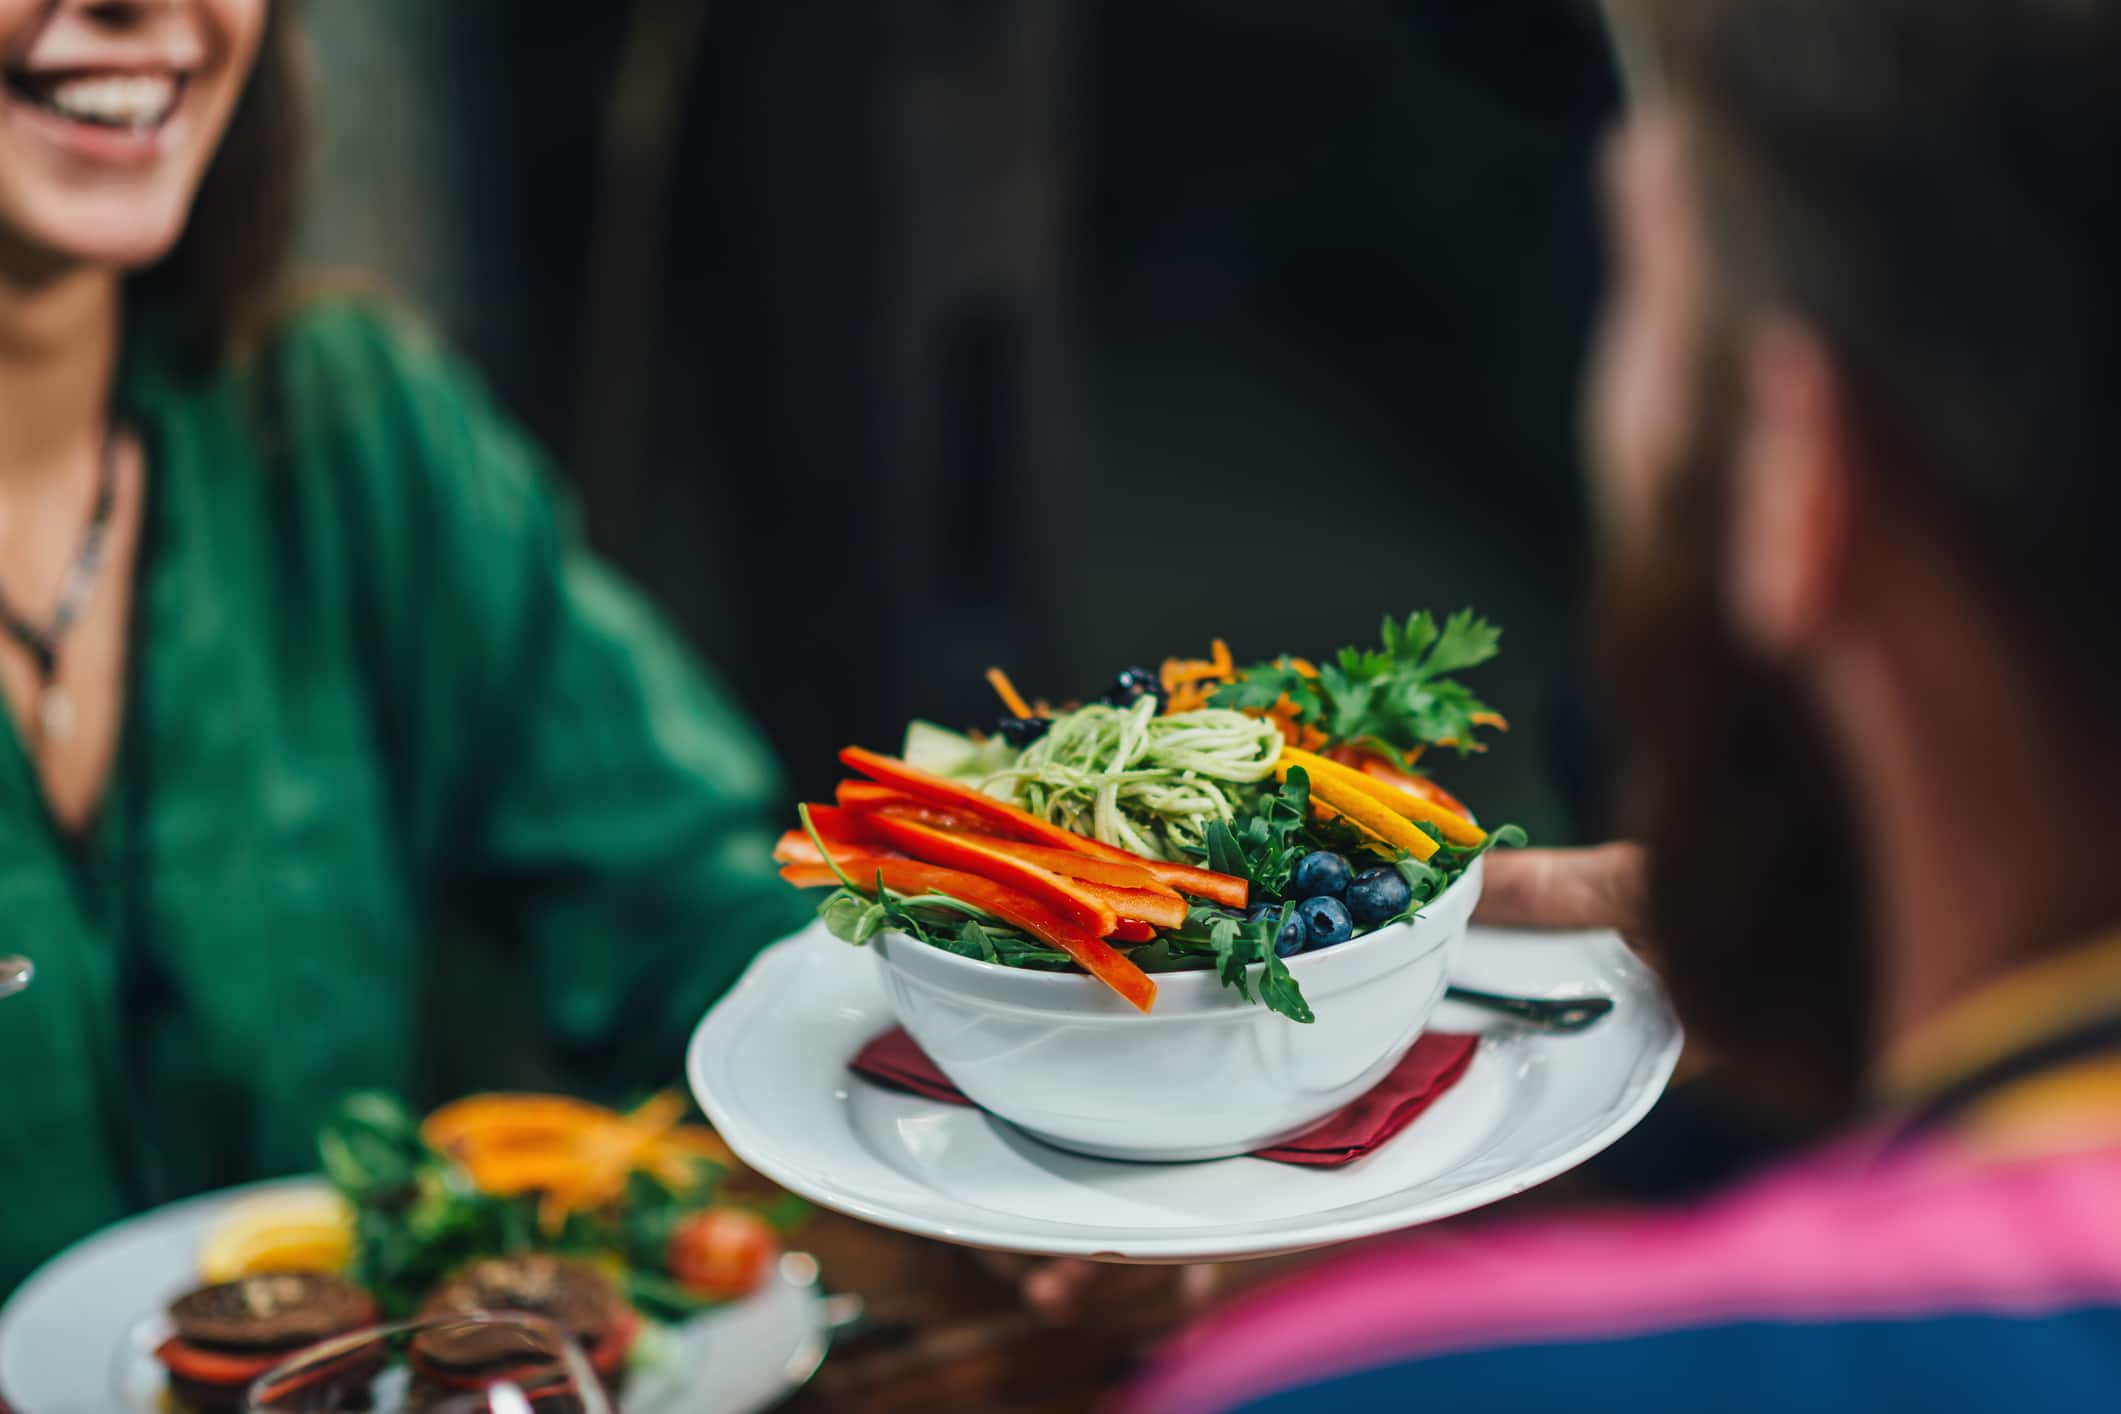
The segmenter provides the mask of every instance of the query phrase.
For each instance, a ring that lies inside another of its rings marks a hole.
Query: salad
[[[669,1323],[748,1294],[763,1280],[778,1250],[777,1233],[801,1217],[803,1206],[790,1199],[762,1211],[728,1204],[723,1189],[736,1164],[717,1136],[703,1126],[684,1124],[685,1101],[667,1092],[624,1114],[559,1095],[490,1094],[461,1099],[419,1119],[389,1095],[367,1092],[345,1096],[320,1130],[319,1147],[326,1176],[352,1215],[345,1273],[371,1293],[386,1317],[410,1313],[442,1283],[475,1259],[539,1253],[579,1259],[603,1269],[643,1314]]]
[[[1004,967],[1088,973],[1146,1014],[1153,1006],[1158,972],[1214,969],[1224,984],[1299,1023],[1315,1019],[1286,960],[1403,922],[1451,885],[1486,848],[1524,842],[1515,826],[1488,831],[1423,768],[1430,751],[1481,752],[1480,732],[1508,724],[1453,676],[1493,658],[1501,632],[1468,609],[1440,622],[1427,612],[1384,623],[1379,649],[1347,648],[1322,665],[1289,656],[1241,667],[1219,639],[1206,659],[1168,659],[1157,672],[1130,667],[1097,700],[1056,706],[1024,699],[1001,669],[988,674],[1008,714],[989,729],[957,732],[915,721],[897,758],[850,746],[840,756],[853,773],[830,804],[806,805],[775,851],[790,884],[831,889],[819,912],[835,936],[859,945],[889,929],[963,956]]]
[[[758,1210],[729,1202],[734,1160],[710,1130],[685,1123],[685,1102],[667,1093],[623,1114],[559,1095],[493,1094],[468,1097],[420,1119],[392,1096],[365,1092],[344,1096],[321,1128],[318,1148],[330,1186],[266,1194],[235,1205],[208,1235],[198,1258],[203,1286],[179,1296],[167,1309],[172,1332],[153,1351],[167,1372],[172,1405],[198,1410],[247,1408],[250,1383],[309,1344],[412,1313],[504,1309],[547,1316],[580,1343],[592,1368],[614,1394],[631,1371],[669,1365],[670,1327],[701,1310],[749,1295],[765,1280],[779,1252],[778,1233],[806,1210],[787,1197]],[[347,1364],[328,1389],[331,1408],[366,1408],[378,1362]],[[406,1358],[419,1380],[454,1389],[469,1375],[416,1348]]]

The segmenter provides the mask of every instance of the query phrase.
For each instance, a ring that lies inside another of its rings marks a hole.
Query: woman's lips
[[[5,93],[10,114],[75,157],[86,161],[122,165],[148,164],[160,156],[172,118],[179,112],[186,87],[186,74],[168,70],[13,72],[6,75]]]

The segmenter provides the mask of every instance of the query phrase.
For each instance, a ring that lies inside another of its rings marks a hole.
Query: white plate
[[[1473,929],[1452,980],[1488,990],[1535,995],[1608,994],[1617,1006],[1597,1027],[1575,1036],[1546,1036],[1450,1002],[1435,1015],[1434,1028],[1486,1033],[1467,1075],[1412,1126],[1378,1151],[1340,1169],[1300,1167],[1247,1158],[1180,1164],[1141,1164],[1087,1158],[1048,1147],[983,1112],[894,1091],[855,1077],[845,1067],[856,1050],[895,1021],[871,961],[816,927],[768,948],[697,1029],[687,1056],[690,1085],[725,1140],[758,1172],[830,1209],[921,1236],[998,1250],[1158,1262],[1233,1259],[1307,1249],[1413,1226],[1493,1203],[1560,1174],[1600,1151],[1635,1125],[1660,1097],[1680,1051],[1681,1032],[1659,983],[1611,933],[1534,934]]]
[[[171,1299],[197,1284],[196,1262],[203,1241],[231,1203],[268,1191],[316,1188],[316,1180],[297,1179],[211,1193],[139,1215],[95,1235],[48,1262],[0,1310],[0,1389],[21,1414],[167,1414],[163,1375],[150,1353],[165,1333],[162,1312]],[[784,1260],[774,1280],[747,1300],[702,1315],[675,1331],[667,1362],[635,1373],[624,1402],[625,1414],[751,1414],[769,1407],[811,1377],[826,1352],[826,1323],[813,1262],[798,1254]]]

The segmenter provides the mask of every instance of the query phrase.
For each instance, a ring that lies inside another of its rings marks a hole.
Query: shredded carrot
[[[1485,726],[1505,732],[1509,730],[1509,723],[1501,714],[1492,712],[1473,713],[1470,719],[1475,726]]]
[[[986,673],[987,680],[994,689],[1012,715],[1019,719],[1032,718],[1033,711],[1018,692],[1003,669],[993,666]]]
[[[1215,690],[1237,680],[1236,665],[1226,642],[1219,637],[1211,642],[1211,658],[1167,658],[1161,666],[1159,677],[1163,692],[1163,715],[1169,715],[1209,707]]]
[[[1167,693],[1164,709],[1165,715],[1201,709],[1209,705],[1211,690],[1210,685],[1200,682],[1187,682]]]

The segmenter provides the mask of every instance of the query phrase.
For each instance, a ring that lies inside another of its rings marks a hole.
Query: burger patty
[[[375,1306],[365,1291],[344,1279],[329,1274],[288,1272],[256,1275],[190,1292],[171,1305],[168,1313],[179,1337],[197,1346],[237,1353],[293,1349],[374,1323]]]
[[[630,1309],[616,1286],[597,1269],[580,1262],[541,1253],[480,1260],[472,1263],[432,1293],[422,1308],[427,1314],[478,1311],[512,1311],[546,1317],[584,1346],[595,1346],[620,1325]]]

